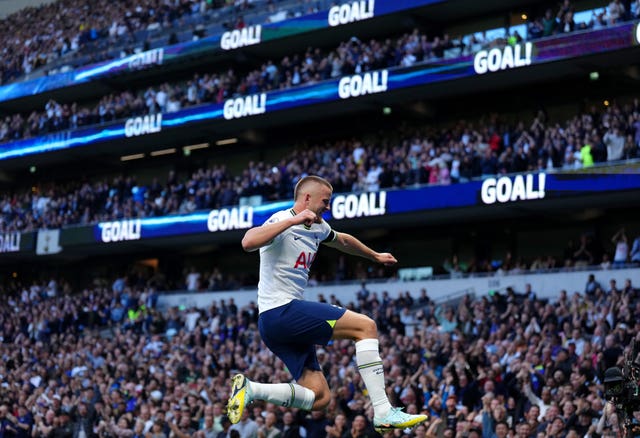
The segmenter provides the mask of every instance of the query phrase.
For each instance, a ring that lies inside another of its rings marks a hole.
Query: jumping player
[[[389,253],[376,252],[351,235],[334,231],[322,218],[322,214],[329,210],[333,188],[327,180],[317,176],[308,176],[301,179],[295,187],[293,208],[274,213],[263,225],[248,230],[242,241],[243,250],[250,251],[260,250],[260,278],[258,286],[259,331],[267,347],[282,360],[291,373],[296,383],[265,384],[251,381],[241,374],[233,376],[231,395],[226,409],[232,424],[240,421],[246,405],[256,398],[280,405],[308,410],[323,410],[331,400],[330,390],[317,360],[315,345],[325,345],[332,339],[351,339],[355,341],[357,365],[372,402],[374,412],[373,427],[380,432],[412,427],[427,420],[427,415],[411,415],[391,406],[386,394],[383,367],[379,352],[378,332],[375,322],[367,316],[349,310],[324,303],[303,301],[303,293],[308,281],[309,270],[321,244],[386,265],[393,265],[398,261]]]

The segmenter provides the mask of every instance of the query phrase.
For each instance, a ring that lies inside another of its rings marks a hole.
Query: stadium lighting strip
[[[208,148],[210,146],[209,143],[199,143],[201,144],[196,144],[183,147],[183,150],[186,151],[190,151]]]
[[[169,148],[160,150],[153,151],[149,154],[154,157],[157,156],[161,156],[168,155],[176,153],[177,149],[175,148]]]
[[[130,161],[138,159],[141,159],[145,157],[145,154],[143,153],[136,153],[138,154],[133,154],[122,156],[121,156],[120,160],[123,161]]]

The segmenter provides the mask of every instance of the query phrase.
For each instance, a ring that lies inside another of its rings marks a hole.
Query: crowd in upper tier
[[[42,108],[29,113],[5,115],[0,123],[0,143],[141,115],[177,111],[185,107],[214,102],[221,102],[229,97],[297,86],[364,71],[396,66],[407,66],[472,53],[486,47],[517,43],[526,38],[535,38],[613,24],[632,17],[632,9],[626,9],[619,0],[615,0],[603,12],[574,23],[574,7],[568,0],[555,12],[550,8],[544,16],[531,19],[526,30],[515,30],[499,36],[478,32],[465,37],[446,34],[429,38],[426,31],[416,30],[396,38],[362,41],[355,37],[331,49],[309,48],[306,52],[289,54],[280,59],[272,59],[248,72],[238,72],[231,69],[196,73],[190,80],[179,83],[159,83],[144,89],[122,91],[103,96],[93,105],[82,105],[72,101],[58,102],[51,100]],[[28,8],[5,19],[0,32],[3,54],[0,64],[0,80],[13,77],[23,69],[47,63],[52,54],[78,51],[91,40],[115,37],[130,27],[145,26],[149,23],[171,23],[185,15],[206,13],[208,3],[189,0],[174,3],[149,1],[135,8],[115,2],[103,2],[82,5],[62,0],[39,8]],[[34,36],[35,29],[43,33]],[[117,24],[123,19],[127,24]]]
[[[174,44],[188,38],[196,39],[202,37],[208,29],[240,28],[246,25],[279,20],[314,12],[329,7],[329,3],[318,1],[280,2],[252,0],[176,0],[172,1],[148,0],[131,3],[123,0],[80,2],[69,0],[59,0],[37,7],[27,7],[0,20],[0,46],[3,50],[0,65],[0,85],[19,79],[42,67],[56,70],[62,65],[71,65],[76,68],[84,64],[107,59],[114,56],[126,56],[132,47],[147,48],[153,39],[161,38],[164,44]],[[601,9],[594,9],[593,15],[584,20],[575,18],[576,8],[572,2],[566,0],[558,7],[548,9],[543,15],[534,17],[528,22],[525,37],[530,39],[591,28],[599,28],[639,17],[639,0],[613,0]],[[245,16],[260,21],[256,23],[245,22]],[[475,44],[474,36],[469,36],[464,39]]]
[[[291,198],[294,185],[305,174],[319,174],[333,183],[335,193],[357,191],[373,191],[383,188],[405,188],[419,185],[463,183],[473,178],[517,172],[565,170],[587,168],[599,163],[613,163],[638,157],[640,145],[640,101],[636,98],[613,103],[608,106],[586,108],[566,120],[550,120],[543,110],[512,123],[497,115],[474,121],[459,121],[441,126],[403,126],[392,132],[376,133],[356,139],[338,139],[293,149],[276,162],[250,161],[242,172],[234,174],[223,164],[213,164],[185,176],[172,171],[165,177],[159,175],[151,181],[138,180],[135,175],[117,176],[112,179],[81,180],[65,183],[43,182],[36,186],[2,194],[0,198],[0,231],[31,230],[42,228],[58,228],[75,224],[85,225],[115,219],[160,216],[237,205],[244,198],[258,196],[265,202]]]

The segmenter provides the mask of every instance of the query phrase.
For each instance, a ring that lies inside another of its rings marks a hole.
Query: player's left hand
[[[386,266],[390,266],[396,264],[397,262],[396,258],[391,254],[389,253],[378,253],[376,256],[376,260],[377,262],[385,265]]]

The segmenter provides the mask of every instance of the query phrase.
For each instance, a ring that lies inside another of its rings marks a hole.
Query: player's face
[[[307,208],[317,214],[316,222],[319,223],[321,222],[322,214],[330,209],[330,204],[332,193],[331,189],[321,184],[317,184],[310,192],[308,201]]]

